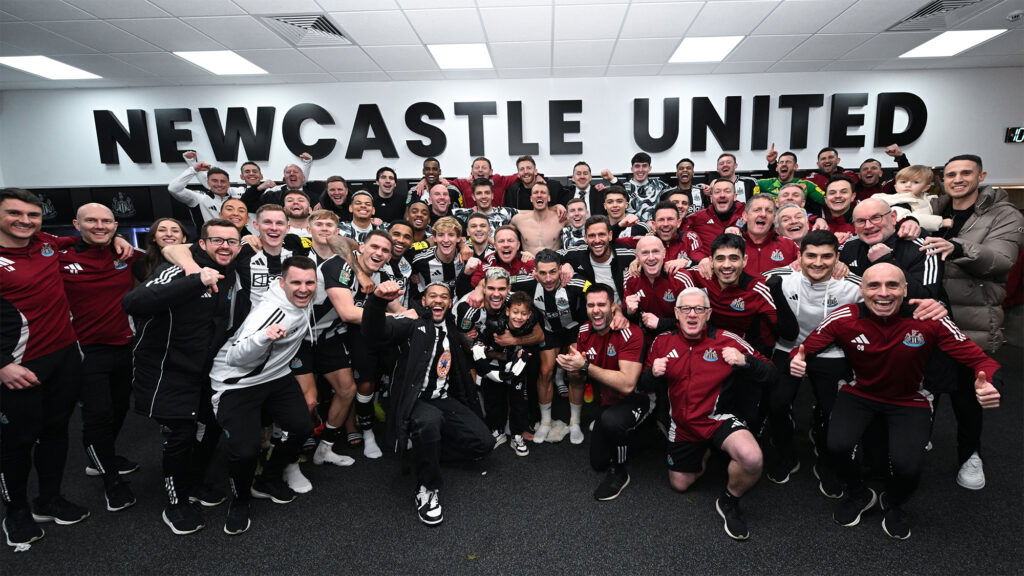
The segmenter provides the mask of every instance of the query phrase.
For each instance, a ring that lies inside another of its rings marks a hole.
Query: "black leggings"
[[[603,471],[611,464],[621,465],[626,463],[628,458],[628,446],[632,433],[647,417],[651,412],[651,400],[647,395],[631,394],[612,406],[603,406],[594,423],[590,449],[590,459],[592,467],[598,471]]]
[[[527,402],[527,390],[525,374],[512,378],[510,382],[495,382],[481,374],[481,391],[487,424],[490,429],[504,432],[507,421],[512,435],[522,435],[529,424],[529,408]]]
[[[807,376],[811,382],[815,400],[812,422],[812,433],[821,458],[827,459],[827,424],[834,405],[840,381],[850,382],[852,375],[845,358],[819,358],[811,358],[807,363]],[[795,428],[792,416],[792,405],[797,395],[802,378],[796,378],[790,375],[790,357],[788,352],[776,350],[773,355],[773,361],[778,369],[779,377],[770,392],[768,409],[772,442],[782,456],[793,455],[793,440]]]
[[[129,405],[132,387],[132,359],[131,346],[92,345],[83,348],[84,357],[81,368],[81,399],[83,426],[83,445],[93,467],[99,470],[108,484],[116,480],[118,473],[114,460],[116,439],[122,427]]]

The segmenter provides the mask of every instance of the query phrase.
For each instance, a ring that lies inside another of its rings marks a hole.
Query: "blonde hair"
[[[894,180],[919,180],[927,182],[930,184],[934,182],[934,172],[931,167],[924,165],[913,165],[901,169],[897,173]]]
[[[308,222],[312,222],[318,220],[323,220],[327,219],[331,220],[337,225],[339,221],[339,216],[330,210],[322,209],[314,211],[310,214],[308,218]]]
[[[441,232],[453,231],[457,237],[462,235],[462,226],[458,220],[451,216],[446,216],[437,220],[432,227],[432,229],[435,235]]]

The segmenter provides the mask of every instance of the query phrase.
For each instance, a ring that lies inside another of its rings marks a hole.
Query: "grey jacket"
[[[946,260],[943,286],[952,308],[952,317],[960,328],[977,344],[991,355],[1005,342],[1002,330],[1004,313],[1001,305],[1005,297],[1005,286],[1008,274],[1014,263],[1020,247],[1024,245],[1024,217],[1016,207],[1008,201],[1008,196],[1005,190],[982,187],[974,207],[974,214],[970,216],[957,236],[948,239],[962,247],[962,255],[958,249]],[[943,214],[952,201],[948,195],[941,195],[932,201],[933,214]]]

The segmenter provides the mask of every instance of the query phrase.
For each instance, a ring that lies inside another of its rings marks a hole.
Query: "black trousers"
[[[279,443],[274,444],[261,474],[268,479],[281,479],[282,470],[298,456],[303,444],[312,432],[312,424],[302,390],[292,376],[288,376],[255,386],[224,391],[214,397],[216,416],[225,433],[228,456],[228,466],[234,496],[240,500],[248,500],[260,450],[261,414],[266,413],[282,430],[282,436]]]
[[[197,419],[189,418],[154,418],[161,425],[162,441],[162,462],[165,490],[169,505],[174,506],[188,503],[188,497],[194,494],[196,487],[204,482],[206,474],[220,438],[222,430],[213,413],[211,401],[211,392],[208,379],[203,385]]]
[[[943,391],[947,394],[957,423],[957,441],[958,463],[963,464],[975,451],[981,455],[981,439],[984,410],[978,402],[974,386],[975,374],[972,369],[953,360],[940,351],[936,351],[934,356],[930,359],[929,376],[925,386],[930,388],[935,397],[934,406],[936,414]],[[933,369],[943,370],[948,386],[931,387]]]
[[[79,347],[77,343],[20,365],[34,372],[40,384],[29,388],[13,390],[0,383],[0,491],[5,504],[12,509],[28,507],[27,488],[28,480],[34,461],[37,474],[40,499],[45,500],[60,495],[68,447],[68,423],[79,395],[81,356]]]
[[[431,490],[443,488],[443,482],[440,471],[440,462],[445,461],[472,460],[485,456],[493,449],[494,440],[488,427],[475,412],[454,398],[443,398],[431,400],[421,398],[417,400],[409,419],[409,432],[412,443],[412,451],[418,485],[422,485]]]
[[[632,394],[611,406],[603,406],[594,422],[590,448],[590,461],[593,468],[598,471],[604,471],[612,464],[620,465],[625,464],[628,458],[628,447],[632,432],[651,414],[651,400],[646,396]]]
[[[525,373],[517,377],[512,377],[510,382],[495,382],[481,374],[481,393],[483,400],[486,422],[490,429],[504,432],[507,422],[512,435],[522,435],[529,425],[529,408],[527,402],[527,394]]]
[[[114,460],[116,439],[122,427],[130,403],[132,378],[132,359],[131,346],[90,345],[83,348],[83,358],[81,368],[81,399],[83,426],[83,445],[93,467],[100,471],[107,485],[118,478],[118,473]]]
[[[882,416],[888,427],[888,451],[891,473],[886,482],[887,500],[894,505],[900,505],[907,501],[917,487],[930,431],[932,412],[929,406],[911,407],[877,402],[846,391],[838,394],[832,411],[828,434],[828,447],[835,459],[839,476],[847,485],[849,492],[856,492],[863,487],[862,472],[856,456],[857,448],[868,426],[877,414]]]
[[[812,419],[812,434],[819,453],[819,460],[828,460],[827,441],[827,424],[834,405],[840,381],[851,381],[852,375],[845,358],[818,358],[810,359],[807,364],[807,376],[811,383],[815,399],[815,404]],[[768,409],[772,442],[781,455],[785,456],[793,454],[793,440],[795,429],[792,413],[793,403],[798,393],[802,378],[796,378],[790,375],[790,358],[789,353],[776,350],[773,355],[773,360],[778,370],[779,377],[772,387],[769,396]]]

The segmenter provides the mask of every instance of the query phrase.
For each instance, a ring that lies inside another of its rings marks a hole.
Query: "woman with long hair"
[[[172,244],[183,244],[188,240],[184,227],[180,221],[168,217],[158,219],[152,224],[146,236],[146,256],[137,260],[133,268],[133,274],[137,282],[143,282],[147,280],[158,266],[166,261],[161,252],[163,247]]]

